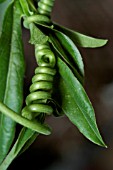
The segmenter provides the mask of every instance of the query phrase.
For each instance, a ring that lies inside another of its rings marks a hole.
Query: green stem
[[[4,114],[12,119],[18,123],[28,128],[30,128],[30,129],[42,134],[49,135],[51,132],[50,128],[46,125],[40,123],[32,120],[32,121],[25,118],[21,116],[12,110],[7,107],[7,106],[0,102],[0,111]]]

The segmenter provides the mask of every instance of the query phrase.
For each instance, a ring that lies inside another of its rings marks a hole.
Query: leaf
[[[0,0],[0,3],[2,3],[6,1],[7,0]]]
[[[81,47],[91,48],[95,48],[104,46],[107,42],[109,40],[103,39],[94,38],[86,35],[84,35],[82,34],[69,29],[55,23],[54,24],[54,28],[57,30],[62,32],[68,36],[69,36],[72,41],[77,45]]]
[[[23,0],[19,0],[20,3],[22,8],[23,12],[26,16],[33,15],[33,12],[30,11],[29,6],[27,1]]]
[[[36,139],[39,134],[38,133],[34,133],[31,137],[32,138],[28,138],[30,139],[25,141],[27,142],[24,142],[24,147],[23,145],[22,150],[20,146],[19,151],[20,149],[19,155],[26,151]],[[24,137],[25,137],[25,136],[24,135]],[[18,156],[18,153],[17,154]]]
[[[37,13],[37,10],[34,3],[35,3],[34,0],[27,0],[27,2],[31,11],[34,11],[32,12]]]
[[[48,125],[44,124],[42,124],[45,118],[44,117],[44,113],[43,115],[41,114],[39,118],[39,122],[38,122],[34,120],[34,122],[32,119],[32,121],[25,118],[17,114],[13,111],[7,107],[7,106],[0,102],[0,111],[3,111],[4,109],[4,114],[5,114],[11,117],[12,119],[14,116],[14,120],[17,120],[18,118],[18,123],[20,123],[21,125],[22,121],[20,120],[25,119],[26,123],[25,121],[25,126],[21,131],[18,137],[16,142],[9,153],[8,154],[1,164],[0,169],[5,170],[6,170],[11,163],[15,158],[18,154],[19,155],[25,151],[33,142],[39,134],[40,133],[45,134],[45,135],[49,135],[51,132],[51,130]],[[28,128],[28,129],[26,128],[27,126]],[[11,116],[14,115],[13,117]],[[35,133],[38,132],[39,132],[39,133]],[[40,122],[42,123],[39,123]],[[32,129],[29,129],[30,128]]]
[[[10,24],[10,22],[12,23],[12,5],[11,5],[6,12],[5,18],[4,19],[3,30],[0,40],[0,100],[3,101],[4,97],[6,82],[8,69],[9,57],[10,49],[10,45],[9,45],[11,41],[11,36],[8,35],[11,35],[12,31],[12,24]]]
[[[1,36],[2,26],[3,20],[6,10],[8,6],[11,1],[12,0],[5,0],[7,1],[4,0],[4,2],[5,3],[0,4],[0,34]],[[3,1],[0,1],[0,3],[3,2]]]
[[[21,153],[21,152],[23,148],[23,151],[27,149],[27,148],[26,144],[31,145],[31,143],[35,140],[38,135],[39,134],[37,134],[33,131],[24,127],[21,131],[18,138],[13,147],[2,163],[0,167],[0,169],[5,170],[8,168],[11,163],[16,157],[17,155]]]
[[[31,36],[30,41],[31,44],[43,44],[47,42],[48,38],[48,36],[46,36],[39,30],[41,29],[39,29],[35,26],[36,25],[32,23],[28,26],[30,26],[30,32]]]
[[[108,41],[109,40],[104,39],[94,38],[80,33],[69,29],[55,23],[54,22],[52,26],[48,26],[41,23],[36,22],[36,24],[45,28],[52,31],[53,32],[59,32],[63,33],[69,37],[75,44],[76,45],[81,47],[90,48],[95,48],[104,46]]]
[[[83,63],[82,58],[77,48],[71,40],[67,36],[60,32],[56,30],[51,27],[38,23],[37,22],[39,29],[43,30],[44,33],[48,32],[48,35],[50,39],[50,44],[51,42],[54,48],[62,59],[68,64],[73,71],[76,76],[81,83],[83,84],[84,80],[84,67]]]
[[[59,105],[61,105],[63,111],[73,124],[77,126],[81,133],[83,133],[84,136],[93,142],[101,146],[107,147],[106,146],[101,137],[96,124],[95,114],[92,106],[87,96],[85,91],[82,86],[73,74],[67,65],[59,58],[57,58],[57,64],[60,76],[60,78],[56,80],[58,81],[60,85],[56,84],[57,90],[57,94],[54,95],[57,97],[56,99]]]
[[[21,26],[20,21],[22,13],[18,0],[15,0],[15,2],[10,4],[6,12],[3,24],[3,28],[1,37],[0,42],[0,95],[3,102],[5,104],[10,108],[19,114],[21,109],[23,101],[23,88],[24,68],[24,61],[23,50],[22,41]],[[15,127],[16,123],[11,119],[3,114],[1,115],[0,132],[0,161],[1,163],[9,150],[14,138],[15,134]]]
[[[58,32],[55,32],[56,37],[57,35],[58,40],[63,47],[64,47],[64,51],[68,52],[67,53],[67,55],[70,61],[70,63],[75,63],[72,65],[75,65],[77,69],[83,77],[84,75],[84,66],[81,55],[80,54],[80,53],[77,48],[74,44],[69,37],[62,33],[57,31]]]
[[[69,58],[68,58],[66,53],[65,52],[65,51],[62,47],[59,42],[55,37],[56,36],[52,36],[51,33],[49,37],[50,39],[52,44],[55,50],[55,53],[56,51],[58,56],[59,54],[59,57],[63,59],[65,62],[66,63],[67,63],[73,72],[74,74],[81,83],[83,84],[84,80],[84,77],[80,75],[80,74],[76,68],[76,66],[74,66],[74,63],[70,62]]]

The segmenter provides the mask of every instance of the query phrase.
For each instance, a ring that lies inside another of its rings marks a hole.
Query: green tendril
[[[43,15],[48,16],[50,16],[51,13],[53,8],[54,2],[56,0],[40,0],[38,3],[38,12]]]
[[[32,121],[25,118],[21,116],[7,107],[7,106],[0,102],[0,111],[6,115],[7,116],[14,120],[16,122],[26,127],[31,129],[32,130],[45,135],[49,135],[51,133],[51,129],[46,125],[40,123],[36,121]]]
[[[2,112],[20,124],[37,132],[43,134],[47,135],[50,134],[50,129],[44,124],[41,122],[40,124],[40,116],[43,115],[43,121],[46,114],[50,116],[53,112],[53,108],[48,104],[51,99],[52,92],[53,88],[53,84],[54,76],[56,73],[55,67],[56,63],[56,58],[54,54],[51,50],[49,45],[48,38],[43,44],[39,44],[35,43],[35,55],[38,66],[35,70],[35,74],[32,79],[32,83],[29,90],[30,90],[30,94],[27,96],[25,101],[26,105],[22,110],[22,114],[21,116],[16,113],[6,106],[4,104],[0,103],[0,111]],[[29,6],[25,1],[21,0],[20,1],[21,6],[24,6],[23,10],[25,14],[24,19],[24,24],[26,28],[30,29],[30,34],[31,32],[31,27],[29,26],[34,26],[36,31],[37,27],[30,23],[41,23],[50,24],[51,22],[49,16],[53,6],[54,2],[54,0],[41,0],[38,4],[38,10],[39,14],[35,14],[30,12]]]
[[[52,93],[54,74],[55,76],[56,70],[54,69],[56,62],[56,60],[54,55],[49,46],[49,44],[45,44],[41,45],[40,44],[36,44],[35,47],[35,52],[36,60],[39,66],[36,68],[35,73],[35,74],[32,79],[32,84],[30,87],[30,94],[27,96],[26,101],[26,106],[22,111],[22,116],[27,117],[25,118],[33,119],[42,113],[46,113],[47,115],[51,115],[53,111],[52,107],[48,105],[47,101],[51,99],[51,91]]]

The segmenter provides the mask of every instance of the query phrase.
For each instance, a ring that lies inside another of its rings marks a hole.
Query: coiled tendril
[[[53,111],[52,107],[48,105],[48,99],[51,99],[52,88],[53,84],[53,79],[56,72],[56,70],[54,69],[56,61],[55,57],[48,44],[40,45],[41,44],[36,44],[35,46],[35,50],[36,60],[39,66],[35,69],[35,74],[32,79],[32,84],[30,87],[30,94],[27,96],[26,101],[26,106],[22,111],[22,115],[27,118],[29,119],[33,119],[41,113],[46,113],[47,115],[51,115]]]
[[[30,87],[30,93],[26,98],[26,105],[23,109],[22,112],[22,116],[28,119],[32,120],[39,116],[44,114],[51,115],[53,111],[53,109],[48,103],[48,102],[51,98],[52,90],[53,86],[53,82],[54,76],[56,73],[55,67],[56,61],[55,55],[54,54],[51,50],[48,42],[44,43],[46,44],[35,44],[35,55],[38,66],[35,70],[35,74],[32,79],[32,84]],[[39,14],[30,16],[26,18],[26,19],[24,22],[27,28],[29,29],[29,24],[33,22],[36,23],[45,22],[43,23],[48,24],[50,23],[50,19],[47,17],[49,16],[53,6],[54,0],[41,0],[38,4],[38,10]]]
[[[43,15],[48,16],[50,16],[50,14],[52,10],[54,3],[55,0],[40,0],[40,2],[38,2],[38,12]]]

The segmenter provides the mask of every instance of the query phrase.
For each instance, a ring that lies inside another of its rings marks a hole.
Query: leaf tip
[[[108,147],[104,142],[99,146],[101,146],[107,149]]]
[[[88,45],[87,42],[83,47],[83,43],[82,46],[82,47],[89,48],[97,48],[102,47],[107,44],[108,40],[109,39],[100,39],[91,37],[89,43],[88,41]]]
[[[50,135],[52,130],[51,127],[46,124],[43,124],[43,133],[42,134],[46,135]]]
[[[108,39],[102,39],[100,46],[101,47],[107,44],[108,43]]]
[[[101,137],[101,140],[97,143],[98,142],[94,143],[102,147],[107,149],[108,147],[104,142]]]
[[[107,145],[104,146],[107,150],[108,146]]]

